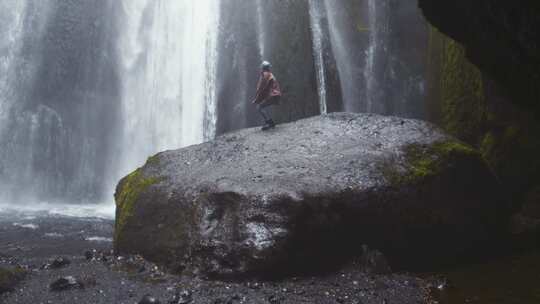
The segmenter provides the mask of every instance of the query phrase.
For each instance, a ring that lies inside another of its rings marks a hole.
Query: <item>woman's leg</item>
[[[270,120],[270,116],[267,111],[266,108],[271,104],[265,103],[261,103],[257,105],[257,109],[259,113],[260,113],[263,118],[265,122],[269,120]]]

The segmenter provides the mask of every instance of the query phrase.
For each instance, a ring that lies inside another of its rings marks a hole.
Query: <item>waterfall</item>
[[[366,83],[366,88],[365,92],[366,96],[366,111],[372,113],[375,111],[376,97],[379,94],[377,86],[376,69],[376,56],[378,56],[379,46],[379,41],[377,25],[377,7],[376,0],[368,0],[369,22],[369,45],[366,52],[366,63],[364,71],[364,75]]]
[[[257,38],[260,58],[262,62],[262,60],[266,60],[266,55],[267,57],[265,46],[265,41],[266,33],[264,21],[264,11],[263,4],[262,0],[256,0],[257,22],[257,34],[258,32]]]
[[[11,106],[14,93],[10,84],[15,74],[15,65],[16,56],[19,52],[21,45],[21,39],[23,27],[23,20],[27,1],[17,0],[8,1],[0,2],[0,31],[2,39],[0,41],[0,138],[3,138],[3,131],[6,127],[9,115],[9,110]]]
[[[113,189],[120,177],[141,165],[148,156],[159,151],[198,143],[213,138],[216,132],[216,93],[217,45],[219,4],[217,0],[182,1],[150,0],[105,0],[97,2],[82,0],[65,1],[61,0],[28,1],[18,0],[0,0],[0,32],[3,38],[0,45],[0,203],[17,203],[36,206],[41,202],[61,203],[94,202],[111,202]]]
[[[360,0],[342,1],[324,0],[330,31],[329,35],[337,67],[343,99],[343,110],[353,112],[362,112],[409,117],[422,118],[425,93],[424,88],[428,26],[416,4],[412,1],[374,0]]]
[[[319,6],[320,1],[310,0],[309,3],[312,38],[313,42],[313,48],[316,72],[317,85],[319,98],[319,109],[321,114],[325,114],[328,112],[327,107],[326,79],[325,64],[323,54],[323,42],[322,19],[322,14],[320,4]]]
[[[5,202],[24,202],[70,200],[100,200],[104,184],[103,177],[114,127],[115,78],[111,62],[114,58],[110,48],[111,26],[110,0],[99,3],[49,0],[39,1],[21,1],[1,0],[0,4],[2,17],[0,22],[3,35],[0,64],[2,70],[0,84],[0,201]]]
[[[123,175],[142,163],[149,155],[162,151],[199,143],[215,135],[215,74],[217,55],[216,47],[218,8],[217,1],[211,0],[185,1],[151,0],[122,0],[121,5],[124,17],[120,36],[119,51],[121,64],[123,141],[120,156],[123,164],[119,172]]]
[[[362,75],[363,67],[361,62],[358,58],[362,53],[363,45],[356,40],[364,35],[364,32],[357,33],[355,24],[350,21],[358,16],[350,17],[356,10],[360,10],[356,6],[357,1],[351,2],[327,0],[323,0],[328,19],[330,40],[332,49],[338,69],[343,101],[343,110],[349,112],[365,112],[365,101],[363,95],[364,90]]]
[[[148,156],[163,150],[174,149],[212,139],[216,134],[261,123],[256,112],[249,102],[258,77],[258,64],[262,58],[272,61],[284,91],[283,103],[273,109],[277,121],[284,122],[331,111],[370,112],[414,116],[423,106],[423,51],[425,22],[414,2],[382,0],[320,0],[298,1],[261,0],[252,1],[230,0],[102,0],[98,1],[76,0],[0,0],[0,133],[0,201],[29,205],[35,202],[112,202],[112,189],[121,177],[144,163]]]

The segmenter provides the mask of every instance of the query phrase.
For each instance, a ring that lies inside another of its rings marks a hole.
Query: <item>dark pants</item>
[[[263,118],[265,122],[272,120],[271,116],[268,112],[268,107],[278,104],[280,99],[280,96],[274,96],[269,99],[258,104],[257,105],[257,109],[260,114]]]

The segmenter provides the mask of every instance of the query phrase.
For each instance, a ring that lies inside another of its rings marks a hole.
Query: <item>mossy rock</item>
[[[479,149],[482,154],[501,182],[507,196],[512,198],[513,211],[517,213],[526,202],[526,194],[540,183],[540,122],[528,111],[524,111],[511,103],[520,101],[511,99],[501,88],[501,83],[495,83],[492,79],[492,75],[482,71],[470,61],[470,54],[462,44],[432,28],[432,42],[436,42],[437,48],[433,48],[431,55],[433,59],[429,102],[433,112],[432,119],[452,135]]]
[[[118,186],[115,194],[116,206],[115,240],[119,241],[118,239],[122,233],[129,218],[133,216],[135,206],[141,194],[145,193],[148,189],[150,187],[160,182],[161,178],[153,176],[147,176],[144,172],[142,168],[139,168],[121,180]],[[154,165],[159,164],[159,157],[157,156],[150,157],[147,162],[148,165]]]
[[[16,286],[24,279],[27,273],[24,269],[17,267],[12,269],[2,268],[0,266],[0,294],[7,292],[13,291]]]
[[[404,157],[406,160],[402,166],[398,166],[394,163],[385,163],[383,169],[383,173],[386,179],[393,185],[414,184],[423,182],[427,179],[439,176],[445,171],[458,164],[464,159],[469,158],[478,161],[483,162],[481,153],[477,150],[466,144],[456,140],[450,140],[433,143],[429,145],[412,144],[404,147]]]

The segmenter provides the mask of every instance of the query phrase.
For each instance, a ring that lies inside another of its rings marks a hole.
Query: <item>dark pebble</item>
[[[169,304],[187,304],[192,302],[192,294],[191,292],[187,290],[184,290],[180,292],[177,292],[172,301],[169,302]]]
[[[138,304],[160,304],[160,301],[154,297],[148,294],[144,296],[143,297],[139,302]]]
[[[50,284],[50,291],[54,291],[55,292],[68,290],[72,289],[83,288],[83,284],[78,281],[75,277],[71,276],[65,276],[67,277],[62,277]]]
[[[86,251],[84,255],[87,261],[88,260],[93,260],[96,254],[96,250],[94,249],[95,250],[90,250]]]
[[[50,268],[53,269],[57,269],[65,267],[71,264],[71,261],[66,258],[62,257],[58,257],[50,264]]]

